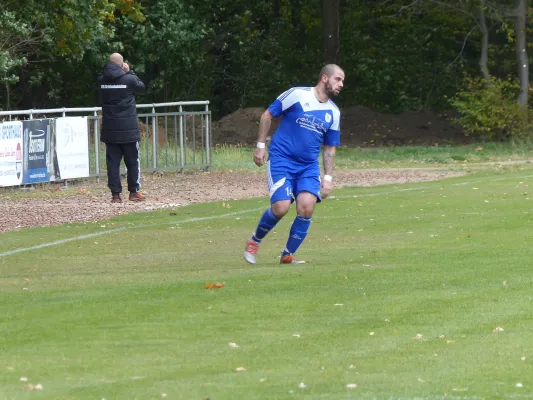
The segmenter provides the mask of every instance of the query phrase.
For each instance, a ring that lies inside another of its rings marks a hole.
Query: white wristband
[[[257,142],[257,143],[256,147],[259,148],[265,148],[265,143],[263,142]]]
[[[324,180],[330,182],[332,182],[332,176],[330,175],[324,175]]]

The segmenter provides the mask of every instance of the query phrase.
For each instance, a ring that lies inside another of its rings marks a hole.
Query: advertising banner
[[[89,177],[89,147],[88,143],[89,137],[87,121],[87,117],[64,117],[55,119],[55,155],[56,159],[55,168],[56,178],[65,179],[69,179],[85,177]]]
[[[23,124],[19,121],[15,121],[11,122],[5,122],[0,124],[0,187],[7,186],[14,186],[22,184],[23,172]]]
[[[23,157],[24,161],[23,166],[23,184],[29,184],[43,182],[47,182],[54,179],[53,170],[52,149],[50,141],[51,135],[50,131],[52,123],[50,119],[44,119],[40,120],[33,120],[23,121],[23,140],[24,146]]]

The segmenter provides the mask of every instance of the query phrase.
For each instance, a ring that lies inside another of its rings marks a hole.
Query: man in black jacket
[[[135,94],[143,92],[146,88],[143,83],[124,61],[122,55],[114,53],[109,57],[109,62],[105,67],[102,75],[98,77],[99,92],[102,109],[102,125],[101,140],[106,146],[106,159],[108,175],[108,186],[112,193],[112,203],[122,203],[121,195],[122,187],[120,176],[120,164],[123,157],[127,170],[127,177],[129,196],[129,200],[137,202],[146,200],[140,192],[140,171],[139,150],[140,132],[135,100]]]

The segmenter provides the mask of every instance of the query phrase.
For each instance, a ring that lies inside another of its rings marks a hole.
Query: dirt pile
[[[368,147],[383,145],[430,145],[446,143],[467,143],[472,141],[452,119],[457,115],[449,114],[438,114],[430,110],[412,111],[401,114],[380,113],[361,106],[352,106],[341,110],[341,139],[342,145],[353,147],[359,146]],[[213,123],[212,131],[214,144],[235,144],[252,145],[257,138],[258,127],[263,108],[245,108],[236,111]],[[277,128],[277,123],[273,122],[271,133]]]

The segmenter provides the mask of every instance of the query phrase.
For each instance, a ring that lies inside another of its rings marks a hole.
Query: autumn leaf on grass
[[[204,285],[204,289],[217,289],[222,288],[224,287],[224,283],[216,282],[212,284],[208,282]]]

